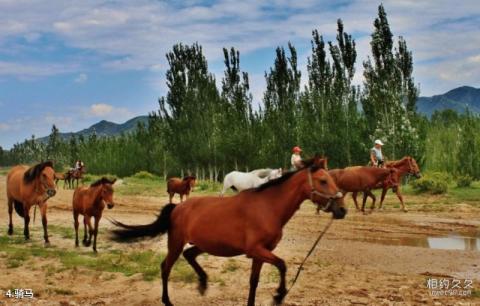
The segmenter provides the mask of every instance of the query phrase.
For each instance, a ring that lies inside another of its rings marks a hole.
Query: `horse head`
[[[306,170],[308,178],[306,189],[310,196],[311,201],[318,205],[322,210],[332,213],[335,219],[343,219],[347,212],[342,193],[329,173],[328,174],[327,159],[316,156],[313,160],[312,165],[308,168]]]
[[[23,180],[25,184],[31,184],[37,182],[36,190],[44,194],[45,196],[44,202],[49,198],[53,197],[56,193],[55,186],[55,172],[53,168],[53,164],[51,161],[47,161],[38,164],[28,169],[24,174]]]
[[[408,164],[409,168],[408,170],[409,174],[411,174],[415,176],[416,178],[420,178],[421,176],[420,170],[418,165],[415,159],[410,156],[408,156],[406,157]]]
[[[112,209],[114,207],[113,194],[114,193],[113,186],[116,181],[116,179],[110,180],[108,178],[102,177],[101,179],[91,184],[91,187],[99,187],[101,188],[100,195],[101,201],[107,205],[108,209]]]

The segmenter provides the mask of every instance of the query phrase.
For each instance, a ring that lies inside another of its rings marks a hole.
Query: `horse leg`
[[[358,207],[357,196],[358,192],[352,192],[352,198],[354,202],[357,212],[358,211],[360,210],[359,205]]]
[[[84,234],[83,245],[87,247],[90,246],[92,232],[92,228],[90,220],[90,216],[84,215]],[[87,240],[87,226],[88,228],[89,237]]]
[[[190,248],[189,248],[183,252],[183,255],[187,261],[192,267],[198,275],[199,281],[198,289],[201,295],[204,295],[208,285],[207,283],[208,277],[206,273],[196,260],[196,257],[202,253],[204,252],[198,248],[199,247],[194,246]]]
[[[8,205],[9,222],[8,235],[12,235],[13,233],[12,212],[13,214],[13,200],[9,198],[7,199]]]
[[[30,208],[28,205],[24,204],[24,232],[25,240],[29,240],[30,239],[29,230],[29,225],[30,219],[29,212]]]
[[[101,216],[101,215],[94,217],[94,229],[93,236],[94,234],[93,249],[96,254],[97,252],[97,247],[96,249],[97,239],[99,223]]]
[[[375,205],[376,199],[375,195],[370,191],[372,190],[368,190],[366,193],[368,197],[369,195],[372,199],[372,204],[370,208],[372,212],[375,208]]]
[[[279,286],[277,289],[277,295],[274,296],[275,305],[281,305],[282,302],[287,292],[286,287],[286,282],[285,277],[287,269],[286,265],[283,259],[280,258],[275,255],[269,250],[263,247],[259,247],[255,251],[251,253],[249,252],[248,256],[250,256],[254,259],[260,261],[269,263],[275,266],[279,270],[280,276],[280,281]]]
[[[254,306],[255,304],[256,289],[257,289],[259,278],[263,262],[257,259],[253,259],[252,261],[252,265],[250,279],[250,285],[248,301],[247,305],[250,306]]]
[[[180,203],[184,202],[183,201],[183,194],[180,193]]]
[[[174,203],[172,201],[174,194],[175,193],[169,193],[169,203]]]
[[[367,198],[367,194],[368,193],[364,192],[363,193],[362,207],[361,210],[364,214],[365,212],[365,206]]]
[[[47,209],[47,203],[45,202],[41,205],[40,210],[42,218],[42,224],[44,232],[44,238],[45,244],[49,244],[51,242],[49,242],[47,226],[47,215],[46,217]]]
[[[161,264],[162,286],[163,290],[162,295],[162,302],[167,306],[173,306],[169,298],[168,291],[168,281],[169,275],[174,264],[182,252],[184,246],[180,240],[176,238],[176,240],[172,239],[172,236],[169,232],[168,247],[168,252],[166,257]]]
[[[398,186],[396,190],[396,194],[398,198],[400,201],[402,208],[402,209],[404,212],[408,212],[408,211],[405,207],[403,199],[403,197],[400,192],[400,186]]]
[[[379,206],[379,210],[383,209],[383,204],[387,191],[388,193],[388,189],[387,187],[383,187],[381,197]]]
[[[75,235],[75,246],[78,247],[79,245],[78,233],[79,223],[78,219],[79,215],[74,209],[73,216],[74,221]]]

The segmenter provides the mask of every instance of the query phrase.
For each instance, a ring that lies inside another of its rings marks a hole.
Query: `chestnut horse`
[[[406,156],[399,160],[384,163],[386,168],[393,168],[397,170],[396,174],[397,176],[394,181],[396,183],[392,184],[387,181],[381,183],[374,189],[381,188],[382,190],[381,198],[380,200],[379,209],[382,209],[383,202],[385,198],[387,191],[391,188],[393,192],[395,192],[397,196],[400,201],[403,212],[408,212],[404,204],[403,197],[400,192],[400,183],[402,179],[406,174],[413,175],[418,178],[422,177],[421,176],[420,170],[414,158],[410,156]],[[354,200],[356,203],[356,193],[353,193]]]
[[[91,184],[90,187],[80,187],[75,190],[72,203],[73,209],[73,214],[75,233],[75,246],[79,247],[78,230],[79,225],[78,218],[80,214],[84,216],[84,234],[83,245],[88,247],[91,244],[92,236],[94,237],[93,246],[94,252],[97,252],[96,246],[99,224],[105,205],[110,209],[114,207],[113,196],[113,189],[112,185],[115,183],[115,179],[111,181],[104,177],[99,180]],[[91,217],[94,217],[94,228],[92,228]],[[87,225],[89,230],[89,236],[87,240]]]
[[[185,244],[189,243],[193,245],[183,252],[185,258],[199,276],[199,290],[202,295],[207,288],[207,274],[195,259],[204,252],[215,256],[230,257],[244,254],[252,260],[248,305],[255,306],[255,295],[261,269],[265,262],[273,265],[280,271],[280,282],[274,301],[280,305],[287,292],[285,275],[287,268],[284,260],[278,257],[272,252],[280,241],[282,236],[282,229],[307,198],[317,203],[321,199],[334,199],[342,196],[333,180],[326,170],[320,168],[319,160],[314,159],[309,167],[293,172],[289,172],[254,189],[246,190],[230,197],[194,197],[179,205],[169,204],[163,208],[156,221],[148,225],[131,226],[115,221],[111,221],[122,229],[113,230],[115,240],[122,242],[145,236],[153,237],[168,232],[168,253],[161,265],[163,287],[162,302],[166,305],[172,305],[168,293],[168,279],[172,267],[182,253]],[[331,201],[324,207],[325,211],[331,212],[336,220],[345,217],[347,210]]]
[[[42,217],[42,223],[44,231],[44,240],[47,245],[49,242],[47,227],[47,216],[46,218],[47,205],[46,201],[56,194],[54,178],[55,173],[52,161],[46,161],[29,168],[26,166],[16,166],[11,169],[7,176],[7,195],[9,219],[9,225],[8,234],[12,236],[13,232],[12,213],[14,208],[18,215],[24,219],[24,235],[26,240],[30,240],[29,227],[30,218],[29,214],[31,206],[39,205]]]
[[[169,203],[171,203],[175,193],[178,193],[180,196],[180,202],[184,201],[183,200],[183,196],[185,195],[187,199],[196,182],[196,177],[194,176],[187,176],[182,179],[175,177],[169,179],[167,183],[167,192],[169,195]]]
[[[371,211],[375,208],[376,196],[370,191],[383,182],[391,186],[398,186],[398,181],[397,170],[393,168],[382,168],[359,166],[349,167],[343,169],[338,169],[330,170],[329,173],[332,177],[337,185],[343,193],[352,192],[352,195],[357,211],[359,208],[356,198],[357,193],[363,191],[364,194],[361,211],[365,213],[365,206],[368,195],[372,198]]]

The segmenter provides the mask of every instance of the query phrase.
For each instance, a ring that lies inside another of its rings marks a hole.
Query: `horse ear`
[[[115,177],[111,182],[112,185],[115,184],[115,183],[117,180]]]

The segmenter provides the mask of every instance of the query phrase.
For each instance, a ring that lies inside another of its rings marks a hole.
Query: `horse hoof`
[[[404,211],[405,213],[409,211],[407,209],[403,209],[403,213]]]
[[[13,229],[9,228],[8,231],[8,235],[13,235]]]
[[[45,241],[44,246],[46,247],[50,247],[51,245],[49,241]]]
[[[276,296],[275,294],[273,301],[273,305],[277,306],[278,305],[282,305],[283,299],[284,299],[284,295],[278,294]]]
[[[198,290],[199,292],[202,296],[206,294],[205,293],[208,287],[207,281],[206,277],[205,279],[200,280],[198,286]]]

